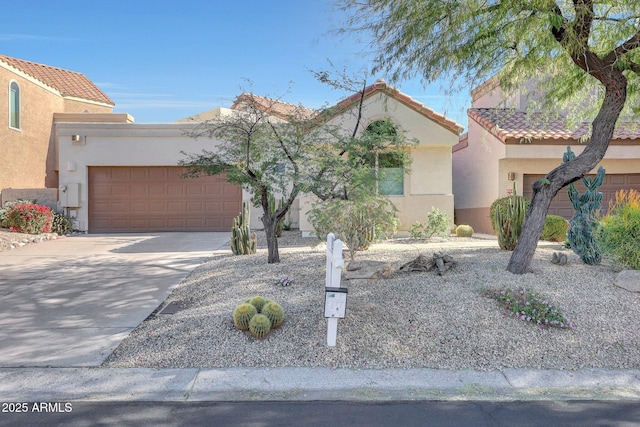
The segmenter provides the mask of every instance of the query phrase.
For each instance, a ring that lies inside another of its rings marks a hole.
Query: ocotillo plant
[[[257,247],[257,235],[250,233],[250,225],[249,206],[247,202],[243,202],[243,209],[239,216],[233,219],[231,246],[233,254],[237,255],[252,254],[256,253]]]
[[[605,168],[599,167],[595,177],[591,178],[582,177],[582,181],[587,190],[581,196],[573,183],[568,185],[568,195],[574,209],[574,214],[570,222],[570,227],[567,234],[567,237],[573,251],[587,264],[593,265],[601,263],[601,252],[594,235],[597,227],[599,214],[602,200],[602,193],[598,192],[598,188],[602,185],[605,174]],[[567,151],[563,156],[563,164],[574,159],[575,155],[568,146]]]

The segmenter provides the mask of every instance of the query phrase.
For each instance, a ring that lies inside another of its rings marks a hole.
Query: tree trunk
[[[602,107],[593,122],[591,139],[583,152],[573,160],[563,164],[547,174],[548,184],[544,184],[537,180],[533,186],[533,197],[519,238],[506,270],[515,274],[523,274],[527,272],[536,249],[551,201],[560,189],[577,180],[590,171],[603,159],[614,132],[615,125],[626,101],[626,79],[622,73],[616,70],[609,70],[606,89]]]
[[[267,213],[265,213],[262,217],[263,224],[266,235],[268,251],[268,264],[280,262],[279,256],[278,243],[276,233],[276,226],[278,221]]]

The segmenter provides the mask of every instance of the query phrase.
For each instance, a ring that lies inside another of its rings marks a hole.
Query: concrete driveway
[[[159,306],[169,294],[190,272],[229,240],[229,233],[167,233],[100,235],[83,235],[29,245],[15,250],[0,253],[0,367],[65,367],[98,366],[119,344],[124,338]]]

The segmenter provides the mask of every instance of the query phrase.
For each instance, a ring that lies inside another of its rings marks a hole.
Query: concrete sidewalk
[[[498,401],[533,400],[640,400],[640,370],[611,370],[593,369],[574,371],[541,371],[525,369],[506,369],[500,372],[454,371],[423,369],[358,370],[319,368],[230,368],[226,369],[72,368],[1,368],[0,373],[0,401],[176,401],[327,400],[376,401],[389,400],[475,400]]]
[[[85,235],[43,242],[0,253],[0,367],[75,367],[98,366],[118,346],[121,341],[163,302],[169,294],[189,273],[228,241],[229,233],[152,233],[146,234]]]

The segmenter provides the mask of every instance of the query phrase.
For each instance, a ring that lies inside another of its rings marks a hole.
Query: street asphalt
[[[0,254],[0,402],[85,401],[208,401],[287,400],[301,401],[322,400],[376,401],[435,400],[501,401],[540,400],[640,400],[640,370],[615,370],[593,369],[570,371],[519,369],[483,372],[467,370],[457,371],[422,369],[357,370],[321,368],[271,368],[187,369],[101,368],[101,364],[126,336],[158,307],[175,287],[196,267],[228,242],[228,233],[153,233],[147,234],[85,235],[34,244]]]

